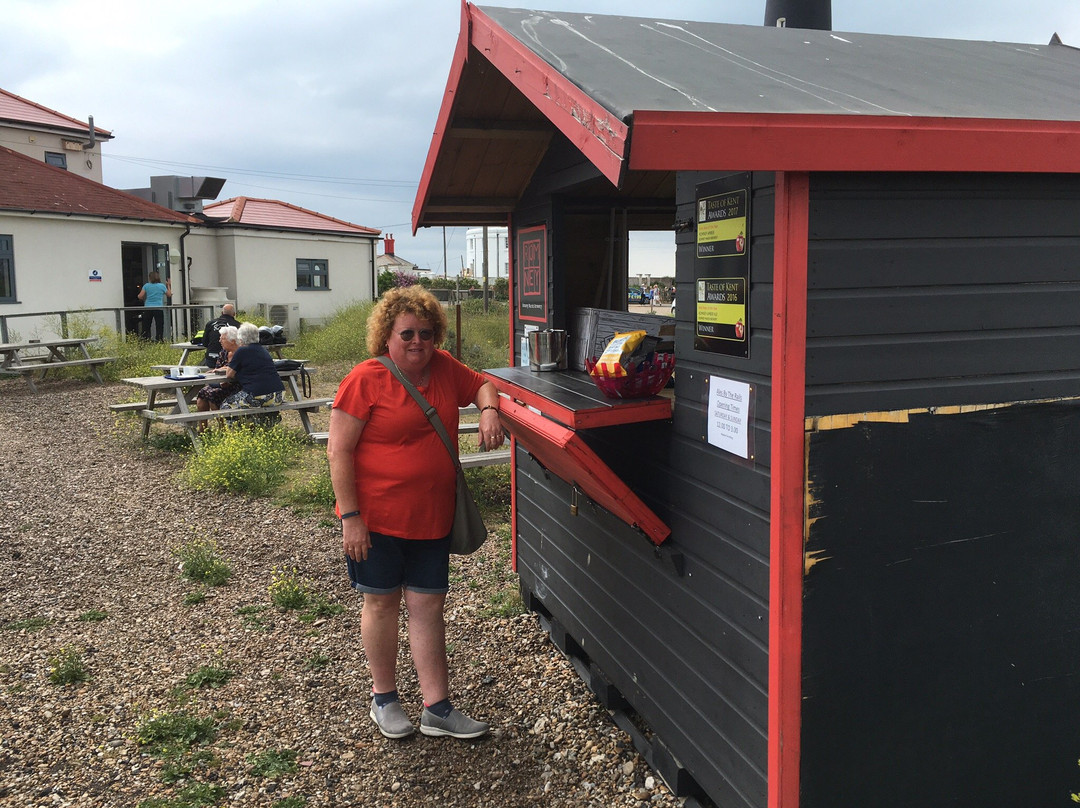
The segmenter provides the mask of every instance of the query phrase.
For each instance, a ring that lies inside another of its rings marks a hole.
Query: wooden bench
[[[463,468],[473,468],[510,463],[511,459],[511,449],[508,447],[484,452],[478,452],[458,456]]]
[[[141,411],[147,409],[149,405],[148,401],[137,401],[132,402],[109,405],[109,409],[115,412],[128,412]],[[178,405],[176,399],[172,398],[154,400],[153,408],[174,408]]]
[[[16,374],[23,374],[32,391],[37,391],[34,381],[33,373],[42,372],[38,380],[43,380],[49,370],[71,367],[88,367],[98,383],[103,384],[104,380],[99,372],[99,366],[115,361],[119,357],[97,357],[58,361],[49,361],[44,357],[38,357],[24,358],[20,364],[4,366],[0,372]]]
[[[193,423],[219,417],[226,418],[238,418],[277,413],[284,411],[295,410],[310,412],[316,412],[332,403],[333,399],[304,399],[300,401],[287,401],[281,404],[259,407],[197,411],[185,413],[160,413],[153,409],[142,409],[140,415],[146,419],[163,423]],[[155,401],[155,407],[163,403]],[[111,405],[125,407],[130,405]]]
[[[282,412],[295,411],[300,415],[305,430],[309,436],[313,435],[309,415],[331,405],[333,400],[329,398],[305,399],[297,401],[287,401],[280,404],[258,407],[201,411],[160,413],[155,409],[141,409],[138,414],[148,423],[155,422],[181,425],[185,430],[191,439],[196,452],[201,451],[202,446],[195,426],[200,422],[216,418],[237,419],[257,419],[281,414]]]

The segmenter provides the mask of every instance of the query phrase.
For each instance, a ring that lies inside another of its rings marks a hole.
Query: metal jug
[[[528,333],[530,368],[533,371],[567,370],[567,335],[565,330],[551,329],[553,330],[533,331]]]

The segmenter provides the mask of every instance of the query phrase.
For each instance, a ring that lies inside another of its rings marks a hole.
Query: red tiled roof
[[[84,134],[88,133],[88,124],[27,100],[0,88],[0,122],[24,123],[63,129]],[[95,131],[98,138],[113,138],[110,132],[95,126]]]
[[[227,223],[279,229],[317,231],[371,235],[379,235],[381,231],[347,222],[277,200],[258,199],[243,197],[230,199],[204,206],[203,212],[205,216]]]
[[[196,219],[104,185],[0,146],[0,210],[77,215],[92,217],[187,223],[197,223]]]

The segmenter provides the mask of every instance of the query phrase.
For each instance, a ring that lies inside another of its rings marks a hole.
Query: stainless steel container
[[[528,333],[530,368],[533,371],[567,370],[567,333],[563,330],[545,330],[543,331],[533,331]]]

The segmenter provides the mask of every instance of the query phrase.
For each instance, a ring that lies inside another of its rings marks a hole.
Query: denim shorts
[[[442,594],[449,590],[449,537],[432,540],[410,540],[373,532],[370,534],[371,546],[366,560],[358,562],[346,557],[349,575],[353,586],[357,591],[375,594],[390,594],[402,588],[425,594]]]

